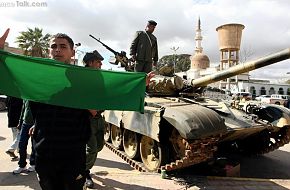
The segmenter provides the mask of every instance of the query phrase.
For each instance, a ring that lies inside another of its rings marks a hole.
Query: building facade
[[[20,48],[10,47],[8,43],[6,41],[4,45],[4,50],[12,53],[18,54],[22,54],[25,52]]]
[[[191,56],[191,67],[187,72],[176,73],[177,75],[190,81],[201,77],[210,75],[220,71],[225,70],[232,66],[239,64],[239,52],[241,40],[242,32],[244,26],[240,24],[229,24],[223,25],[217,28],[219,36],[219,43],[221,55],[221,61],[218,66],[213,67],[209,65],[218,65],[216,64],[210,64],[209,58],[203,53],[203,49],[201,45],[202,40],[201,29],[201,23],[199,18],[198,23],[196,29],[195,42],[195,52],[193,56]],[[290,95],[290,84],[286,84],[285,82],[279,83],[274,83],[267,80],[251,79],[249,74],[250,73],[246,72],[233,77],[210,84],[209,86],[229,91],[232,93],[239,92],[249,92],[253,94],[253,96],[268,95],[277,94],[286,95]]]

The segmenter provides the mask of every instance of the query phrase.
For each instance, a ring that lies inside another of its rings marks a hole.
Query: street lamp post
[[[174,72],[175,74],[176,60],[176,51],[180,48],[178,47],[173,46],[172,48],[169,48],[174,51],[174,56],[173,54],[174,58],[173,56],[174,62]]]
[[[75,49],[75,53],[77,53],[78,49],[77,48],[81,46],[81,43],[79,43],[75,44],[76,48]],[[76,65],[76,61],[75,56],[74,54],[74,65]]]

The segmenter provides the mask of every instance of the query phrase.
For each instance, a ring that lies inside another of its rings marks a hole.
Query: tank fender
[[[144,113],[135,112],[129,111],[123,116],[122,121],[124,125],[124,128],[128,129],[137,133],[140,134],[147,136],[157,141],[158,142],[160,141],[159,137],[159,133],[160,129],[159,130],[160,117],[160,113],[161,109],[156,108],[146,107]]]
[[[104,112],[104,116],[106,121],[107,122],[116,126],[120,127],[122,118],[124,113],[122,112],[124,111],[117,111],[107,110]]]
[[[177,129],[182,137],[186,139],[198,139],[221,134],[226,132],[227,128],[224,119],[221,117],[214,111],[208,108],[195,104],[190,105],[170,107],[166,107],[164,111],[163,118],[169,122],[173,126]]]
[[[271,104],[263,106],[261,109],[258,109],[257,113],[256,113],[260,119],[263,119],[268,121],[275,126],[280,127],[287,126],[285,125],[290,125],[290,110],[282,106]]]
[[[157,108],[148,106],[145,107],[145,111],[146,112],[142,113],[131,111],[115,111],[107,110],[104,112],[105,120],[109,123],[118,126],[119,128],[122,122],[124,128],[137,133],[140,134],[150,137],[158,142],[159,142],[159,132],[160,114],[162,110],[161,108]]]

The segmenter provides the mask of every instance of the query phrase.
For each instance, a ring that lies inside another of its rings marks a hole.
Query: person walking
[[[13,160],[17,159],[18,157],[15,153],[16,150],[18,150],[18,147],[20,135],[19,130],[20,126],[19,123],[21,112],[23,101],[24,100],[14,97],[8,96],[7,99],[7,110],[8,124],[8,128],[11,128],[12,132],[12,139],[13,141],[11,145],[7,148],[6,152],[12,159]]]
[[[135,64],[134,71],[139,72],[144,72],[148,73],[152,71],[153,66],[157,66],[158,56],[158,50],[157,39],[153,34],[154,31],[157,24],[154,20],[149,20],[146,26],[145,31],[137,31],[135,34],[133,41],[131,42],[130,51],[131,58],[134,63],[135,61]]]
[[[31,139],[31,152],[29,160],[30,161],[30,165],[27,169],[26,167],[27,163],[26,161],[27,155],[27,147],[30,136],[29,133],[30,128],[34,125],[34,121],[32,115],[29,105],[29,102],[26,100],[23,101],[22,111],[19,123],[21,124],[20,136],[19,143],[19,157],[18,166],[14,171],[13,169],[13,174],[18,174],[22,172],[31,172],[35,171],[35,155],[34,144],[32,138]]]

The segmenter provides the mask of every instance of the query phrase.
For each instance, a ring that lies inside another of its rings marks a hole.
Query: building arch
[[[256,90],[254,86],[251,86],[249,90],[249,91],[252,95],[256,96]]]
[[[265,87],[261,87],[260,91],[260,95],[266,95],[266,91]]]
[[[287,91],[287,95],[290,95],[290,88],[288,88]]]
[[[284,90],[281,86],[278,91],[278,94],[284,95]]]
[[[275,90],[274,87],[270,87],[269,91],[269,95],[275,94]]]

